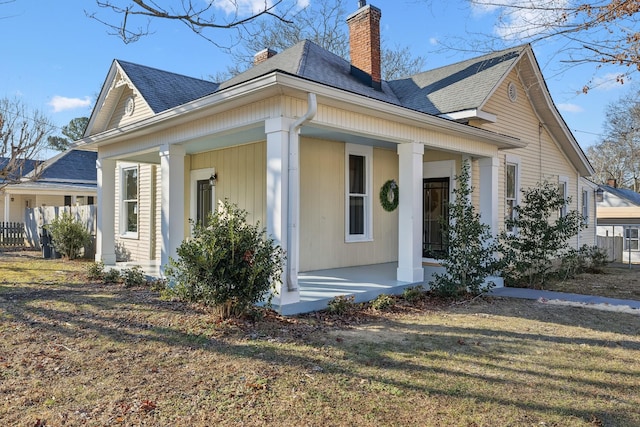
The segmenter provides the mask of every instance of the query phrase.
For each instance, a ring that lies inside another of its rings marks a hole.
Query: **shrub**
[[[93,262],[88,265],[86,269],[86,275],[89,280],[104,280],[104,264],[101,260],[97,262]]]
[[[347,296],[340,295],[335,297],[328,302],[327,311],[331,314],[335,314],[339,315],[344,314],[348,312],[353,308],[354,304],[355,297],[353,295]]]
[[[471,196],[473,189],[470,185],[469,162],[465,161],[462,165],[461,175],[456,176],[457,187],[453,191],[456,199],[448,204],[449,217],[440,222],[443,228],[447,250],[441,262],[445,270],[444,274],[437,273],[433,275],[434,279],[430,284],[431,289],[439,295],[456,297],[467,293],[478,294],[488,291],[494,286],[493,282],[485,283],[486,278],[497,271],[499,264],[495,257],[497,247],[488,225],[481,223],[480,216],[471,202]]]
[[[267,304],[271,299],[270,290],[275,290],[274,285],[281,277],[285,257],[282,249],[256,225],[248,224],[246,220],[247,212],[226,201],[221,203],[218,210],[210,214],[206,225],[192,223],[193,229],[193,237],[182,242],[177,251],[178,260],[171,259],[166,270],[170,292],[182,300],[202,303],[214,307],[222,318],[240,315],[253,305],[268,297]]]
[[[371,303],[371,307],[376,310],[385,310],[392,307],[395,303],[395,300],[391,296],[384,294],[380,294],[379,296],[374,299]]]
[[[121,277],[125,287],[130,288],[128,287],[142,286],[146,284],[147,280],[145,275],[140,266],[132,266],[134,267],[123,269],[120,273]]]
[[[50,224],[45,225],[46,230],[50,231],[52,238],[52,242],[55,250],[68,259],[74,259],[79,257],[81,249],[91,241],[91,235],[80,221],[74,219],[73,215],[67,212],[63,212],[61,216],[56,217]]]
[[[596,246],[589,246],[585,245],[582,249],[586,255],[588,261],[586,271],[590,273],[601,274],[604,272],[604,268],[609,262],[607,251],[603,249]]]
[[[414,303],[424,298],[425,294],[425,288],[421,285],[418,285],[405,288],[403,292],[403,298],[410,303]]]
[[[529,287],[542,287],[553,266],[552,260],[560,258],[561,254],[568,249],[568,239],[575,235],[586,226],[580,213],[576,210],[570,211],[551,222],[551,215],[557,213],[566,205],[570,203],[570,198],[565,199],[556,184],[545,182],[523,192],[523,200],[521,204],[515,207],[515,218],[506,220],[506,225],[515,229],[516,233],[501,232],[500,240],[506,267],[504,271],[507,282],[511,284],[523,284]]]
[[[104,282],[110,284],[115,284],[120,282],[121,281],[121,277],[120,272],[116,269],[110,269],[104,273],[103,278]]]

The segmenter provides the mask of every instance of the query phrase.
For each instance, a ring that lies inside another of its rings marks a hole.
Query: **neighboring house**
[[[42,206],[54,206],[96,204],[96,163],[97,155],[96,151],[76,150],[71,149],[59,154],[44,162],[39,162],[34,170],[35,162],[31,161],[25,163],[21,181],[17,183],[8,184],[0,188],[0,221],[15,222],[25,222],[25,209]]]
[[[622,245],[613,254],[614,259],[625,262],[640,263],[640,194],[628,189],[617,188],[615,180],[610,180],[609,185],[598,185],[597,200],[597,236],[614,237],[622,238]]]
[[[592,187],[584,178],[594,171],[552,101],[530,45],[523,45],[394,81],[380,80],[379,9],[367,4],[349,17],[352,64],[307,40],[277,54],[267,49],[256,56],[256,64],[248,71],[218,84],[117,60],[112,63],[80,147],[98,151],[98,193],[99,215],[96,258],[110,265],[121,259],[142,262],[155,261],[164,266],[190,232],[189,219],[201,220],[219,200],[228,199],[248,211],[250,221],[259,221],[287,252],[287,266],[280,289],[280,306],[300,301],[299,272],[392,263],[398,283],[422,283],[438,265],[434,257],[444,248],[439,224],[464,159],[472,163],[473,202],[494,234],[503,229],[504,219],[520,201],[520,190],[545,180],[558,184],[571,200],[570,210],[585,206],[590,226],[570,242],[573,247],[595,244],[595,206]],[[393,178],[400,185],[399,207],[391,213],[382,209],[379,199],[380,187]]]

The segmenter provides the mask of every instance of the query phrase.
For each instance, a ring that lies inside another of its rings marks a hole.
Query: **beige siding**
[[[215,168],[218,179],[215,190],[216,201],[229,200],[248,212],[248,220],[253,223],[258,222],[264,227],[266,222],[266,141],[201,153],[190,156],[190,170],[210,168]],[[185,207],[190,206],[190,191],[185,191]],[[188,212],[185,217],[189,217]]]
[[[135,95],[132,89],[125,87],[117,104],[113,112],[110,120],[107,129],[117,128],[127,124],[135,122],[151,116],[154,114],[140,95]],[[126,101],[129,97],[133,97],[135,107],[132,115],[128,115],[125,112],[125,105]]]
[[[373,151],[373,187],[371,193],[373,209],[373,242],[345,243],[345,144],[341,142],[327,141],[308,138],[302,138],[300,149],[301,192],[300,233],[300,271],[389,262],[397,260],[398,219],[397,212],[385,212],[379,202],[379,190],[388,179],[398,179],[398,157],[395,151],[376,148]]]
[[[122,190],[121,185],[121,170],[119,167],[116,173],[116,200],[115,219],[116,241],[116,254],[119,261],[141,261],[150,259],[152,246],[151,240],[153,234],[151,228],[153,222],[152,215],[155,215],[152,203],[153,198],[152,193],[153,188],[151,182],[155,166],[148,164],[139,164],[138,181],[138,233],[137,237],[130,237],[121,235],[121,194]]]
[[[488,113],[495,114],[498,118],[496,123],[483,124],[481,127],[498,133],[510,135],[518,138],[529,145],[524,148],[502,151],[500,155],[499,182],[499,228],[504,228],[505,205],[504,201],[506,160],[507,154],[517,156],[520,160],[520,189],[526,189],[535,187],[537,183],[546,181],[558,184],[560,175],[566,177],[568,193],[572,200],[569,209],[580,209],[580,196],[577,172],[560,148],[545,128],[545,124],[541,124],[527,97],[525,88],[521,84],[516,72],[514,70],[502,84],[488,101],[484,109]],[[507,84],[512,81],[518,87],[518,96],[516,102],[511,102],[507,95]],[[575,247],[578,243],[578,239],[574,238],[570,243]]]

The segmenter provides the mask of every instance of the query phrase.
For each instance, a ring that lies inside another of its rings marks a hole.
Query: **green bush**
[[[246,220],[247,212],[226,201],[220,205],[218,210],[210,214],[206,225],[193,224],[193,237],[182,242],[177,251],[178,260],[170,259],[166,272],[169,282],[168,286],[171,293],[183,300],[202,303],[214,307],[222,319],[243,314],[248,308],[268,297],[267,303],[271,301],[271,290],[275,290],[275,283],[280,280],[285,260],[283,250],[256,225],[248,224]]]
[[[335,297],[328,302],[327,311],[331,314],[336,314],[338,315],[345,314],[350,311],[353,307],[355,298],[353,295],[347,296],[340,295]]]
[[[79,257],[81,249],[91,241],[91,235],[84,225],[79,220],[75,220],[70,213],[64,212],[60,216],[56,217],[51,223],[44,226],[45,229],[49,231],[52,237],[52,242],[55,250],[63,256],[69,259],[74,259]]]
[[[128,288],[138,286],[142,286],[146,285],[147,281],[146,277],[140,266],[134,266],[130,268],[123,269],[120,273],[124,286]]]
[[[120,273],[117,269],[113,268],[104,273],[103,278],[103,279],[105,283],[114,284],[119,283],[122,279]]]
[[[415,286],[411,286],[404,289],[402,296],[407,302],[414,303],[421,300],[425,295],[425,288],[421,285],[417,285]]]
[[[395,300],[390,296],[386,294],[382,294],[377,297],[371,302],[371,307],[376,310],[385,310],[392,307],[395,303]]]
[[[94,262],[89,264],[86,269],[86,275],[89,280],[104,280],[104,264],[101,260],[97,262]]]

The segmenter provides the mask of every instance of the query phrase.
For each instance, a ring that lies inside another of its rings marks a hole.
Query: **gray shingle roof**
[[[627,189],[613,187],[606,185],[599,185],[599,188],[612,194],[620,198],[627,200],[635,205],[640,206],[640,193],[635,192],[631,190]]]
[[[59,180],[72,180],[80,182],[95,182],[97,178],[96,162],[97,158],[97,152],[73,149],[68,151],[55,160],[48,164],[39,176],[40,180],[54,181]]]
[[[154,113],[158,113],[203,97],[212,93],[218,89],[219,84],[209,81],[186,76],[120,60],[117,60],[133,84],[139,91]]]
[[[20,178],[30,173],[38,162],[37,160],[28,159],[24,159],[19,161],[20,171],[12,171],[9,176],[9,180],[15,180]],[[3,171],[7,166],[9,164],[10,158],[0,157],[0,171]],[[1,177],[0,182],[4,181]]]

